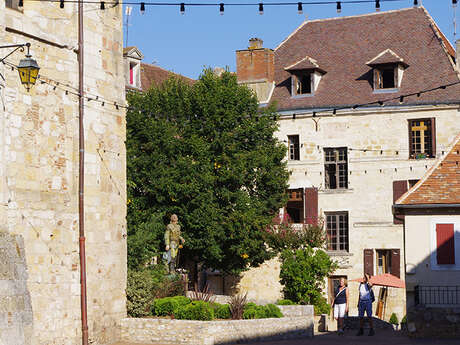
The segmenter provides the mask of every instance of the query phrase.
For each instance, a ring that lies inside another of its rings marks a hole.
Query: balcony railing
[[[415,286],[415,305],[434,306],[439,306],[460,305],[460,286]]]

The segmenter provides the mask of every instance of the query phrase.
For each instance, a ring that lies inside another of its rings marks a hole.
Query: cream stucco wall
[[[417,107],[378,108],[370,110],[360,110],[338,111],[336,116],[319,116],[312,118],[311,113],[303,115],[301,111],[295,111],[296,116],[294,120],[291,112],[282,112],[277,137],[282,141],[287,142],[287,135],[299,135],[300,143],[300,161],[288,161],[288,167],[291,172],[290,182],[291,188],[318,187],[319,208],[321,215],[325,212],[347,211],[349,218],[349,253],[330,252],[331,256],[340,263],[340,267],[334,275],[345,275],[350,279],[360,278],[363,273],[363,249],[401,249],[400,264],[401,278],[405,279],[403,262],[404,254],[402,225],[394,225],[391,207],[393,203],[393,181],[420,179],[434,163],[436,159],[409,160],[408,119],[427,118],[436,117],[436,134],[437,157],[441,157],[457,134],[460,117],[458,106]],[[352,150],[348,151],[348,171],[349,188],[345,190],[328,190],[324,188],[324,156],[323,147],[343,147],[372,150],[367,152]],[[387,306],[386,318],[394,311],[401,318],[405,313],[405,290],[390,289]],[[358,283],[350,283],[351,314],[356,314],[357,295]],[[376,254],[374,250],[374,272],[376,272]]]
[[[32,344],[67,345],[81,344],[78,212],[78,97],[64,91],[76,92],[78,86],[77,37],[77,4],[66,3],[64,9],[59,9],[59,3],[25,2],[23,12],[5,9],[3,0],[0,4],[0,44],[31,43],[31,54],[41,67],[40,74],[59,82],[55,90],[51,85],[37,83],[28,94],[20,84],[17,72],[7,68],[3,70],[6,81],[1,90],[3,107],[0,103],[0,199],[1,231],[22,238],[28,274],[27,287],[31,299],[33,319],[33,336],[28,339]],[[107,100],[103,108],[100,102],[86,101],[84,124],[86,148],[85,212],[89,340],[93,344],[105,344],[117,341],[120,335],[119,322],[125,315],[126,258],[125,123],[125,109],[117,109],[109,101],[125,104],[122,50],[122,10],[120,6],[100,11],[96,3],[93,11],[85,4],[85,92]],[[7,60],[15,64],[23,57],[23,53],[17,52]]]

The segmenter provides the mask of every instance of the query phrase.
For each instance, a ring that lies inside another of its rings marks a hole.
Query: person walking
[[[366,273],[363,278],[363,282],[359,286],[359,291],[358,312],[359,316],[360,328],[356,336],[361,336],[365,333],[363,332],[364,318],[364,313],[366,312],[370,327],[369,336],[373,336],[375,334],[373,325],[372,314],[372,304],[375,300],[374,294],[372,290],[372,284],[370,281],[370,276]]]
[[[349,305],[349,291],[348,291],[346,279],[342,277],[340,280],[340,284],[335,292],[335,296],[332,304],[334,309],[334,317],[337,321],[338,335],[344,335],[344,318],[346,313],[348,313]]]

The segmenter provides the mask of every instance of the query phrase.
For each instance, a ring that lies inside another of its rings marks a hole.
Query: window
[[[302,223],[303,221],[304,210],[303,193],[303,189],[301,188],[299,189],[294,189],[288,190],[288,201],[286,207],[286,211],[290,218],[293,223]]]
[[[337,189],[341,188],[344,189],[348,187],[348,174],[347,151],[347,147],[343,148],[324,148],[325,156],[325,185],[327,189]]]
[[[455,239],[454,224],[436,224],[436,256],[438,265],[455,265]]]
[[[312,74],[309,70],[308,72],[297,72],[296,74],[292,75],[293,81],[293,95],[297,95],[312,94],[313,87],[312,86],[313,78]]]
[[[130,62],[129,65],[129,84],[135,87],[137,87],[138,82],[138,64],[133,62]]]
[[[339,213],[330,213],[326,214],[326,222],[327,244],[327,249],[331,251],[349,251],[348,220],[348,212],[341,212]]]
[[[377,270],[377,274],[391,273],[391,251],[389,250],[378,250],[376,251],[377,255],[377,264],[376,266]]]
[[[413,187],[417,184],[419,180],[415,179],[413,180],[408,180],[409,185],[409,189]]]
[[[410,158],[420,159],[421,158],[435,158],[436,141],[435,128],[435,118],[429,119],[419,119],[409,120],[409,140]]]
[[[393,89],[397,87],[397,69],[392,64],[391,66],[379,67],[374,69],[374,89]]]
[[[5,0],[5,6],[6,8],[19,9],[19,0]]]
[[[288,135],[289,155],[289,160],[300,160],[299,138],[299,135],[290,135],[289,137]]]

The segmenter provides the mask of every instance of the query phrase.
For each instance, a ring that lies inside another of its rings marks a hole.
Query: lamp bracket
[[[30,52],[30,48],[31,44],[29,43],[24,43],[26,44],[22,44],[8,45],[0,46],[0,49],[4,49],[15,48],[5,56],[2,58],[0,58],[0,62],[4,64],[4,60],[18,50],[24,51],[24,47],[27,47],[27,54],[28,56]]]

